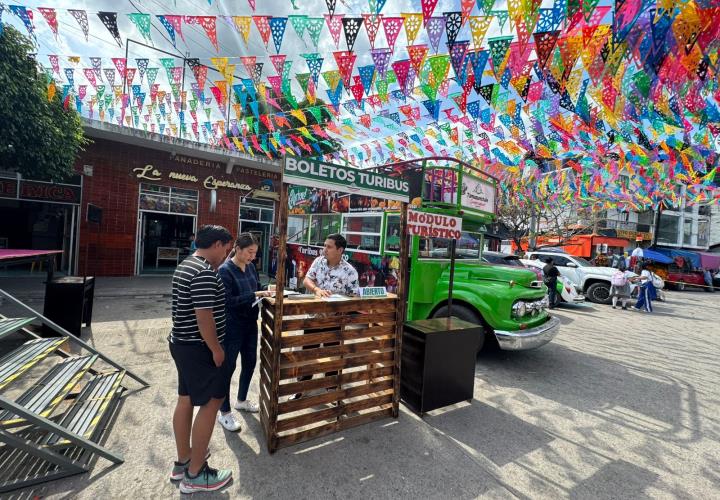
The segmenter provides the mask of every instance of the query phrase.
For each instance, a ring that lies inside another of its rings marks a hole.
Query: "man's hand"
[[[223,363],[225,359],[225,354],[223,348],[219,348],[212,351],[212,353],[213,359],[215,366],[219,368]]]
[[[320,298],[324,298],[329,297],[332,295],[330,291],[324,290],[316,287],[315,292],[316,297]]]

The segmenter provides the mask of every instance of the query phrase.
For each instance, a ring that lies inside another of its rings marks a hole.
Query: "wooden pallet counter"
[[[316,299],[283,299],[279,305],[271,298],[265,299],[261,315],[261,355],[260,415],[269,451],[333,433],[382,418],[398,416],[399,382],[401,308],[397,296],[391,294],[387,297],[367,299],[352,298],[340,301]]]

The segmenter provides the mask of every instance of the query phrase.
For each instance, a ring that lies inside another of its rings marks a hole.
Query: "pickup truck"
[[[527,254],[527,259],[545,261],[546,258],[551,257],[560,274],[574,283],[579,293],[584,294],[585,298],[593,303],[607,304],[611,303],[610,291],[612,275],[616,272],[615,268],[594,266],[583,258],[564,253],[544,251],[532,251]]]

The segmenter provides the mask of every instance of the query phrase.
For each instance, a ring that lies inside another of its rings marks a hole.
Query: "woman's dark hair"
[[[235,242],[234,246],[240,248],[241,250],[251,246],[259,244],[257,239],[252,233],[246,232],[244,233],[240,233],[237,238]]]
[[[347,241],[342,235],[338,233],[334,233],[327,236],[326,239],[333,240],[335,243],[336,248],[342,248],[344,251],[347,247]]]
[[[211,247],[215,242],[219,241],[224,245],[232,241],[232,236],[228,230],[222,226],[218,225],[203,225],[198,231],[195,238],[196,247],[200,249],[206,249]]]

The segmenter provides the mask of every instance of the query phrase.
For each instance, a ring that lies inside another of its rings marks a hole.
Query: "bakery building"
[[[86,134],[93,142],[80,154],[76,163],[77,176],[67,185],[40,183],[18,179],[0,178],[0,189],[9,196],[0,201],[4,218],[8,208],[1,204],[14,204],[13,213],[21,214],[32,202],[37,220],[24,221],[24,228],[35,226],[41,229],[48,213],[54,214],[52,235],[42,234],[21,241],[18,235],[22,229],[5,232],[9,248],[44,248],[63,249],[63,264],[57,264],[61,271],[70,274],[102,276],[127,276],[143,274],[169,274],[190,251],[192,236],[201,225],[221,224],[234,233],[249,231],[256,235],[260,243],[256,264],[261,272],[269,272],[272,258],[271,243],[276,220],[281,174],[280,162],[212,148],[208,146],[99,122],[84,120]]]

